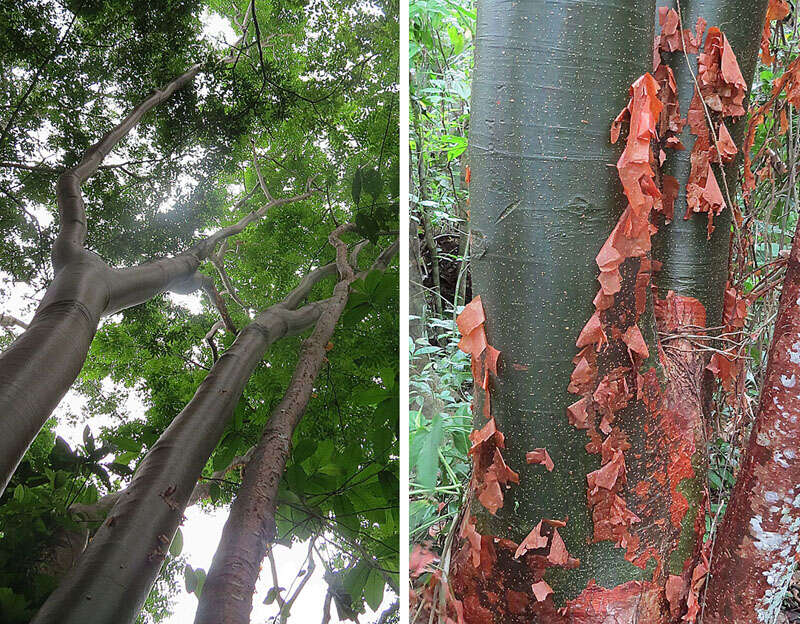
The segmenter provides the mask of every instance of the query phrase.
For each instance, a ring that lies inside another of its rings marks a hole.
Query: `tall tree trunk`
[[[155,92],[141,103],[119,124],[88,150],[79,164],[61,174],[57,187],[60,227],[52,252],[55,276],[28,327],[0,357],[0,495],[2,493],[27,448],[79,373],[100,319],[110,306],[118,306],[119,300],[141,302],[168,288],[175,275],[161,275],[146,293],[126,282],[127,292],[121,292],[122,284],[113,284],[119,274],[84,247],[87,233],[86,212],[79,187],[94,174],[104,158],[146,113],[193,79],[201,67],[195,65],[160,91]],[[190,276],[199,265],[199,259],[187,257],[182,278]]]
[[[325,359],[326,346],[332,338],[339,319],[347,304],[350,286],[357,277],[363,277],[364,273],[355,274],[347,259],[347,249],[338,236],[351,227],[346,225],[338,227],[328,239],[336,247],[338,269],[340,280],[319,318],[312,334],[305,342],[297,365],[284,397],[273,411],[244,473],[242,484],[232,506],[205,582],[194,624],[249,624],[252,600],[262,561],[275,537],[275,517],[278,488],[284,473],[293,433],[305,412],[317,376]],[[385,269],[397,249],[397,241],[379,259],[373,269]]]
[[[473,441],[473,479],[450,569],[450,582],[468,624],[645,622],[663,624],[681,619],[686,601],[697,603],[690,589],[704,526],[703,487],[706,467],[703,372],[707,359],[681,335],[706,322],[706,303],[719,315],[728,263],[726,231],[708,243],[705,218],[699,218],[703,249],[720,263],[698,289],[672,294],[656,302],[650,294],[652,268],[647,220],[659,195],[645,182],[653,174],[647,159],[635,161],[631,140],[649,153],[655,130],[639,124],[652,117],[657,84],[636,78],[651,70],[655,5],[648,1],[606,3],[599,21],[596,3],[578,1],[559,6],[479,0],[470,142],[473,285],[484,309],[487,343],[502,353],[498,376],[486,375],[478,394]],[[625,105],[629,84],[635,81],[630,107],[631,138],[619,166],[622,184],[611,166],[621,155],[606,139],[610,122]],[[753,65],[762,21],[753,31]],[[487,497],[487,482],[506,486]],[[596,263],[601,266],[600,294],[594,281]],[[664,235],[677,242],[687,235],[680,230]],[[546,449],[554,464],[547,467],[541,449]],[[624,173],[632,164],[639,167],[635,176]],[[576,403],[566,389],[585,397]],[[627,244],[637,251],[617,254]],[[687,227],[696,238],[696,222]],[[658,341],[656,329],[669,336]]]
[[[705,596],[704,624],[728,624],[775,623],[780,612],[784,595],[790,584],[797,560],[800,534],[800,464],[797,460],[797,442],[800,437],[800,325],[800,225],[796,231],[785,277],[758,411],[734,490],[717,533],[713,551],[711,579]]]
[[[128,624],[134,621],[152,586],[204,466],[222,436],[249,378],[270,344],[283,337],[301,332],[315,323],[329,301],[314,302],[296,309],[308,295],[313,285],[335,271],[335,265],[326,265],[307,275],[298,287],[281,302],[270,307],[240,332],[232,345],[214,365],[191,400],[160,437],[138,468],[132,481],[121,495],[78,563],[43,605],[31,624]]]

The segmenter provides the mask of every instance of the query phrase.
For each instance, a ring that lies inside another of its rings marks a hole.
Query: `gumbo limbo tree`
[[[225,3],[26,3],[2,8],[3,89],[7,102],[0,139],[3,247],[5,349],[0,357],[0,484],[0,618],[5,622],[110,622],[157,621],[166,615],[179,572],[200,601],[196,622],[249,622],[258,571],[268,555],[275,585],[269,595],[284,622],[317,563],[323,564],[329,589],[322,616],[356,620],[367,604],[378,609],[387,585],[397,592],[397,274],[392,264],[397,210],[396,7],[390,3],[257,1],[231,7]],[[180,524],[188,504],[219,505],[233,501],[233,512],[209,574],[182,565]],[[70,387],[85,397],[88,415],[105,417],[99,431],[85,427],[82,445],[73,449],[53,431],[73,416],[54,409]],[[269,546],[309,540],[307,572],[290,594],[280,582],[281,568]],[[233,30],[226,43],[205,31],[221,19]],[[170,294],[196,294],[190,311]],[[22,291],[37,303],[33,315],[19,300]],[[141,415],[128,412],[131,399],[144,405]]]
[[[796,434],[797,302],[798,238],[788,260],[784,288],[752,436],[717,542],[703,541],[707,506],[707,436],[717,383],[733,405],[742,398],[741,362],[735,345],[757,289],[745,296],[730,280],[734,261],[746,258],[754,241],[745,224],[737,187],[737,156],[750,153],[759,114],[746,131],[748,91],[760,48],[769,57],[768,20],[786,18],[787,3],[701,0],[673,3],[635,2],[506,3],[478,0],[470,132],[471,268],[475,298],[458,318],[462,350],[471,355],[475,391],[471,482],[451,547],[442,557],[447,577],[432,577],[433,601],[442,619],[469,623],[560,622],[736,623],[774,622],[794,566],[798,536],[797,477],[791,440]],[[794,66],[776,84],[771,103],[796,101]],[[743,195],[748,198],[754,181],[747,161]],[[431,558],[417,550],[417,564]]]

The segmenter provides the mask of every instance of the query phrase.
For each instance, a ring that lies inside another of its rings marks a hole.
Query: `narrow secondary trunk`
[[[249,624],[252,601],[262,562],[274,537],[278,488],[284,473],[293,434],[304,413],[326,354],[326,346],[331,340],[340,317],[346,306],[351,282],[364,274],[355,275],[346,260],[346,249],[338,239],[335,231],[330,238],[337,247],[340,278],[328,303],[322,312],[312,334],[305,343],[291,380],[282,400],[273,411],[244,473],[243,481],[232,507],[205,583],[194,624]],[[397,241],[380,256],[373,269],[385,270],[398,247]]]
[[[784,595],[790,584],[797,561],[800,536],[800,465],[797,442],[800,438],[800,266],[800,226],[796,231],[785,277],[757,415],[732,496],[717,534],[713,552],[711,578],[706,594],[704,624],[773,624],[780,613]]]
[[[417,145],[416,154],[417,164],[418,196],[417,209],[420,221],[418,225],[422,228],[425,244],[431,258],[432,296],[432,303],[437,316],[442,316],[443,304],[438,252],[433,232],[434,228],[428,212],[427,199],[427,181],[425,161],[423,147],[424,143],[419,120],[419,108],[412,104],[414,126],[417,137]]]
[[[705,356],[681,335],[706,325],[706,302],[720,315],[729,242],[724,235],[707,242],[705,214],[699,217],[704,252],[721,261],[698,291],[650,294],[657,256],[650,254],[649,218],[664,208],[659,184],[656,120],[661,109],[656,82],[644,73],[652,70],[654,2],[608,2],[599,21],[596,3],[578,1],[556,6],[479,0],[470,145],[474,293],[482,299],[461,324],[478,373],[471,491],[453,553],[449,579],[467,624],[643,622],[665,624],[697,610],[698,559],[704,522],[703,487],[706,468],[703,412]],[[608,127],[625,104],[631,82],[631,101],[621,122],[631,122],[624,155],[608,142]],[[601,269],[599,294],[595,280],[597,264]],[[584,397],[576,402],[567,390]],[[493,366],[500,350],[500,369]]]
[[[714,218],[716,227],[708,240],[705,214],[683,219],[687,209],[686,186],[691,167],[691,152],[695,141],[687,124],[679,136],[685,150],[669,150],[661,173],[676,177],[680,185],[674,206],[675,217],[672,223],[660,229],[653,239],[653,255],[664,264],[655,277],[655,283],[663,293],[671,290],[683,296],[697,298],[706,309],[708,326],[720,326],[722,322],[723,300],[721,295],[729,275],[729,252],[731,217],[730,207]],[[720,26],[736,55],[742,74],[747,80],[747,100],[756,65],[759,45],[766,12],[767,0],[740,2],[729,0],[681,0],[680,9],[684,28],[694,30],[698,18],[704,18],[710,26]],[[663,57],[674,73],[682,118],[686,118],[695,89],[695,78],[698,72],[697,55],[689,55],[689,65],[683,52],[664,52]],[[740,156],[724,169],[731,196],[735,201]],[[736,145],[741,147],[746,125],[746,116],[741,116],[733,123],[728,123],[728,128]],[[656,5],[679,9],[676,0],[663,0]],[[714,165],[720,188],[724,191],[725,185],[719,172],[718,165]],[[662,26],[656,23],[656,34],[660,32]]]
[[[51,595],[34,618],[31,624],[130,624],[135,620],[157,575],[202,470],[225,430],[249,377],[270,344],[285,336],[301,332],[315,323],[327,302],[316,302],[294,311],[287,305],[288,298],[283,303],[272,306],[241,331],[232,345],[216,363],[191,400],[165,431],[140,465],[131,483],[123,493],[76,566]],[[296,290],[291,297],[292,302],[299,301]]]

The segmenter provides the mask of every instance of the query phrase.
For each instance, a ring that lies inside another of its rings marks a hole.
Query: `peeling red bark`
[[[760,58],[764,64],[769,65],[774,62],[774,58],[771,52],[769,42],[771,26],[772,21],[779,21],[784,19],[791,13],[791,7],[786,0],[769,0],[764,28],[762,36]]]
[[[706,595],[705,624],[745,624],[775,621],[797,559],[800,534],[800,464],[797,460],[797,441],[800,437],[800,229],[797,228],[789,260],[757,415],[733,494],[717,536],[714,552],[712,577]]]
[[[655,339],[651,282],[655,264],[650,257],[651,218],[662,196],[655,182],[653,144],[663,103],[658,99],[659,84],[648,74],[632,85],[630,102],[612,125],[612,141],[618,139],[623,122],[630,122],[627,144],[617,166],[629,205],[597,257],[600,288],[594,303],[596,310],[576,339],[579,351],[568,391],[583,396],[566,411],[569,422],[588,436],[587,451],[601,456],[601,467],[587,475],[587,502],[592,512],[593,542],[611,541],[624,550],[625,559],[644,570],[654,562],[652,580],[603,588],[591,583],[579,597],[558,607],[544,574],[552,567],[578,567],[580,560],[570,557],[556,528],[539,522],[521,543],[479,533],[470,512],[466,512],[452,553],[451,584],[466,623],[564,622],[593,623],[624,621],[670,622],[692,592],[675,592],[677,578],[683,588],[689,589],[704,525],[696,491],[690,504],[682,488],[696,481],[695,456],[705,443],[701,384],[706,358],[679,334],[705,327],[705,308],[696,300],[671,294],[658,304],[658,328],[675,336],[661,344]],[[503,488],[519,477],[505,465],[500,451],[506,444],[487,408],[490,390],[484,314],[478,297],[458,319],[464,336],[460,347],[472,355],[476,392],[483,391],[487,425],[472,433],[473,476],[470,494],[494,515],[503,504]],[[528,452],[527,463],[543,463],[551,469],[545,448]],[[666,587],[671,578],[671,604],[667,606]],[[625,431],[638,433],[632,439]]]
[[[448,615],[468,624],[544,623],[617,624],[638,622],[672,624],[696,622],[710,563],[702,546],[707,502],[705,405],[712,379],[705,348],[706,307],[687,293],[656,292],[653,277],[662,265],[652,258],[651,239],[659,223],[672,221],[679,180],[659,173],[668,149],[684,149],[679,138],[685,124],[696,135],[686,193],[689,212],[708,212],[708,233],[713,232],[713,220],[727,205],[714,171],[739,153],[723,118],[742,116],[746,85],[730,44],[720,29],[711,27],[703,43],[706,22],[699,18],[694,31],[682,30],[676,11],[663,10],[660,17],[664,31],[655,46],[654,75],[645,74],[632,85],[629,104],[612,123],[611,143],[618,141],[624,124],[629,125],[625,148],[616,166],[628,204],[597,257],[599,290],[594,300],[594,311],[579,334],[568,391],[581,397],[566,409],[566,422],[587,435],[586,451],[600,458],[596,470],[583,463],[591,522],[581,526],[581,540],[598,547],[583,564],[566,550],[585,547],[566,528],[562,534],[544,518],[526,517],[528,535],[522,539],[507,510],[490,509],[491,517],[474,500],[485,502],[475,477],[452,551],[449,582],[454,595]],[[661,62],[659,51],[697,53],[702,49],[696,74],[700,84],[686,118],[681,118],[676,82],[671,68]],[[601,560],[613,567],[622,558],[646,572],[599,584],[594,579],[580,591],[587,577],[602,575],[591,564]],[[554,454],[553,476],[537,467],[543,478],[563,478],[564,458],[548,440],[530,442],[527,463],[544,463],[546,454]],[[741,296],[726,294],[726,322],[731,326],[744,316]],[[495,447],[473,454],[476,469],[487,473]],[[556,568],[575,566],[584,575],[576,588],[564,582],[565,573]],[[516,416],[506,406],[496,414],[510,437]],[[522,492],[532,472],[520,465],[521,484],[511,494]],[[484,364],[473,355],[473,375],[485,384],[489,374],[476,375]],[[505,382],[502,375],[497,383],[499,406],[503,404]],[[495,426],[480,437],[498,443]],[[620,550],[609,558],[607,540]],[[483,412],[491,419],[487,393]],[[504,344],[508,359],[519,358]],[[508,456],[519,449],[509,443]]]
[[[665,612],[663,590],[656,583],[633,581],[608,589],[592,583],[576,598],[559,607],[555,605],[549,587],[543,577],[545,570],[556,566],[548,555],[562,543],[556,528],[543,524],[537,527],[545,536],[540,544],[550,544],[529,550],[517,557],[518,547],[513,541],[487,536],[480,536],[480,549],[476,566],[473,548],[466,547],[455,548],[451,569],[451,584],[455,595],[463,597],[459,604],[464,624],[530,624],[535,621],[556,624],[615,624],[639,621],[651,624],[667,624],[671,621]],[[562,566],[568,568],[578,567],[579,561],[567,556]]]

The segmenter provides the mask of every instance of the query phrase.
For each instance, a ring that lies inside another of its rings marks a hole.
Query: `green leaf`
[[[276,587],[272,586],[269,590],[264,600],[263,599],[263,604],[268,605],[272,604],[277,598],[280,592],[284,591],[284,587]]]
[[[184,576],[185,586],[187,593],[193,593],[196,589],[198,580],[196,574],[191,565],[187,564],[184,569]]]
[[[363,190],[375,200],[377,199],[381,192],[383,184],[380,174],[377,170],[369,169],[362,172],[362,178]]]
[[[453,53],[456,55],[460,54],[464,48],[464,38],[463,36],[454,25],[450,25],[447,30],[449,38],[453,47]]]
[[[391,398],[387,390],[378,386],[371,386],[373,387],[366,388],[357,392],[354,397],[355,401],[358,405],[375,405],[387,398]]]
[[[17,594],[9,587],[0,587],[0,613],[4,624],[25,624],[33,614],[28,611],[28,603],[24,596]]]
[[[176,557],[180,555],[182,551],[183,547],[183,537],[182,532],[180,528],[178,528],[170,546],[169,551],[170,555]]]
[[[316,450],[313,456],[314,463],[318,466],[325,464],[333,457],[334,451],[334,444],[333,440],[327,439],[318,442]]]
[[[197,582],[194,592],[197,597],[200,598],[206,579],[206,573],[204,569],[198,567],[195,571]]]
[[[369,574],[364,589],[365,599],[370,608],[375,611],[379,608],[383,598],[385,582],[382,576],[378,570],[372,569]]]
[[[294,464],[289,466],[285,472],[285,478],[290,490],[299,496],[302,496],[305,490],[308,477],[300,464]]]
[[[117,437],[113,439],[113,444],[117,446],[119,449],[133,453],[138,454],[142,447],[141,443],[131,439],[123,437]]]
[[[442,420],[440,415],[436,414],[433,419],[431,428],[426,434],[424,440],[415,469],[417,482],[427,489],[432,489],[436,484],[436,480],[439,464],[438,451],[442,441],[443,433]]]
[[[378,270],[373,270],[368,273],[364,280],[365,290],[369,293],[374,292],[381,280],[383,276],[383,272]]]
[[[292,451],[292,458],[295,463],[301,463],[309,457],[313,455],[317,447],[317,441],[309,438],[304,438],[295,445]]]
[[[370,566],[362,561],[346,573],[343,583],[344,587],[349,595],[355,599],[360,599],[363,593],[370,571]]]
[[[213,504],[215,504],[219,501],[221,493],[221,487],[216,483],[212,483],[209,487],[209,496]]]
[[[212,464],[214,472],[222,470],[228,467],[236,454],[236,448],[231,441],[228,441],[225,446],[217,450],[213,458]]]
[[[93,436],[90,429],[89,425],[86,425],[83,431],[83,439],[86,450],[90,455],[95,449],[95,444]]]

